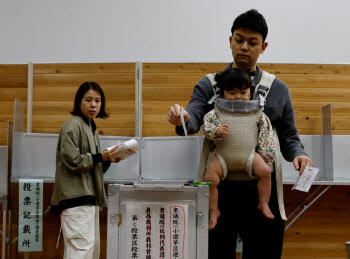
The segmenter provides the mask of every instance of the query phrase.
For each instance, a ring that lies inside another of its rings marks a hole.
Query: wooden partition
[[[135,63],[105,63],[103,64],[34,64],[32,133],[58,133],[64,121],[68,118],[73,107],[73,101],[76,90],[84,81],[95,81],[100,84],[106,93],[107,109],[111,116],[106,120],[96,119],[100,135],[134,136],[135,121]],[[277,64],[260,64],[261,69],[274,74],[289,86],[295,111],[297,125],[300,135],[322,135],[322,123],[321,108],[331,102],[333,110],[333,135],[345,135],[350,133],[350,65]],[[209,73],[222,70],[226,67],[226,63],[144,63],[142,76],[143,106],[143,136],[175,136],[174,127],[169,124],[166,117],[170,106],[177,103],[185,107],[190,98],[194,85],[204,76]],[[24,105],[24,131],[26,131],[27,87],[27,65],[0,65],[0,74],[1,107],[0,114],[0,145],[6,145],[7,127],[7,121],[13,119],[13,108],[14,98],[21,100]]]
[[[27,80],[28,76],[27,71],[27,65],[0,65],[0,145],[7,145],[7,133],[8,121],[13,122],[14,108],[14,102],[15,98],[16,98],[23,102],[25,106],[24,114],[24,118],[26,118],[26,112],[27,90]],[[27,125],[23,125],[25,130],[26,126]]]
[[[106,100],[106,110],[111,116],[105,120],[101,119],[95,119],[98,129],[99,135],[123,136],[134,136],[135,120],[135,63],[109,63],[99,64],[96,63],[92,64],[34,64],[33,87],[33,108],[32,133],[59,133],[61,127],[66,120],[71,116],[70,113],[73,109],[75,93],[80,85],[86,81],[93,81],[99,84],[102,88],[105,94]]]
[[[322,135],[322,113],[321,108],[328,104],[332,104],[333,135],[346,135],[350,134],[350,65],[327,65],[305,64],[260,64],[261,69],[274,74],[289,86],[292,98],[296,119],[297,127],[300,135]]]
[[[167,120],[167,115],[170,107],[174,104],[178,104],[185,107],[190,99],[193,88],[198,81],[204,76],[209,73],[221,70],[225,68],[227,64],[213,63],[144,63],[143,66],[142,82],[143,102],[143,136],[176,136],[174,126],[169,124]]]
[[[295,111],[296,121],[300,135],[318,135],[322,134],[322,107],[328,104],[332,104],[333,120],[333,134],[338,135],[345,135],[350,134],[350,65],[324,65],[302,64],[260,64],[261,69],[274,74],[288,85],[290,90]],[[166,116],[170,106],[176,103],[185,107],[189,100],[194,86],[206,74],[222,70],[228,65],[224,63],[171,63],[167,64],[155,63],[143,63],[143,136],[170,136],[175,135],[174,127],[168,123]]]

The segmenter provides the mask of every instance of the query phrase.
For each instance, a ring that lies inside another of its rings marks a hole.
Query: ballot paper
[[[292,190],[299,190],[304,192],[308,192],[310,188],[313,183],[316,176],[319,170],[318,168],[317,168],[306,166],[301,176],[300,175],[296,183],[292,188]]]
[[[139,150],[139,147],[137,142],[135,139],[133,139],[123,142],[120,142],[122,143],[118,145],[119,147],[115,150],[120,150],[120,152],[110,160],[114,162],[117,158],[119,158],[124,159],[136,153],[137,150]],[[113,148],[117,146],[117,145],[109,147],[108,146],[107,150],[111,150]]]

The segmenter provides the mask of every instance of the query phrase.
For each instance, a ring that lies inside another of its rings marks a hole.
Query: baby
[[[225,103],[228,107],[242,106],[243,102],[254,102],[249,101],[252,93],[251,79],[248,73],[244,70],[232,68],[216,73],[215,80],[220,88],[221,97],[216,102],[215,108],[206,114],[204,118],[204,131],[207,138],[216,144],[216,149],[213,156],[208,164],[205,176],[205,181],[214,183],[210,187],[209,209],[210,213],[209,229],[213,229],[216,225],[220,214],[218,207],[218,191],[217,187],[222,179],[226,177],[227,172],[233,173],[247,171],[250,178],[257,177],[258,181],[257,187],[259,198],[258,209],[262,212],[265,217],[272,219],[274,218],[268,204],[270,198],[271,188],[271,170],[267,163],[273,162],[276,154],[276,139],[269,118],[262,111],[261,107],[257,111],[241,112],[230,112],[220,109],[218,102]],[[249,142],[255,141],[258,145],[253,147],[252,152],[249,151],[242,155],[243,150],[247,147],[246,140]],[[258,119],[250,119],[251,123],[246,124],[240,123],[243,116],[251,116],[252,113]],[[247,127],[256,127],[252,131],[258,133],[252,135]],[[240,116],[240,120],[235,123],[234,116]],[[242,149],[236,145],[242,142]],[[231,103],[225,100],[232,100]]]

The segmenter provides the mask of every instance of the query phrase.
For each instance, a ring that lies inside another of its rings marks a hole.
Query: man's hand
[[[229,130],[227,125],[225,123],[225,125],[218,127],[218,128],[215,134],[217,136],[215,137],[221,138],[223,134],[224,135],[229,135]]]
[[[182,126],[182,121],[181,123],[180,115],[181,109],[184,109],[183,116],[184,114],[184,119],[185,123],[187,123],[189,119],[189,117],[188,113],[184,108],[177,104],[174,104],[174,105],[170,107],[167,118],[170,123],[176,126]]]
[[[314,165],[312,161],[308,157],[304,156],[298,156],[293,159],[293,163],[295,170],[299,171],[299,175],[303,175],[302,174],[306,166],[308,166],[313,167]]]

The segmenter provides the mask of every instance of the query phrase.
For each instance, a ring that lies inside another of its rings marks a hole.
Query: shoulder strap
[[[263,71],[262,74],[261,78],[258,84],[255,88],[253,95],[253,99],[256,99],[258,94],[258,98],[260,99],[260,106],[264,106],[265,105],[267,96],[274,80],[275,80],[276,76],[265,71]]]
[[[212,104],[219,96],[219,95],[216,91],[216,86],[215,88],[216,84],[215,77],[216,73],[211,73],[213,74],[208,74],[205,76],[209,79],[213,89],[214,94],[212,98],[208,101],[208,104]]]
[[[264,106],[266,101],[267,96],[274,80],[276,78],[275,75],[269,73],[265,71],[262,71],[262,75],[260,80],[258,84],[255,88],[253,95],[253,99],[257,99],[257,94],[260,100],[260,106]],[[212,98],[208,101],[208,104],[212,104],[219,96],[219,95],[216,91],[216,82],[214,78],[215,78],[216,73],[211,73],[213,74],[207,74],[206,77],[210,80],[213,90],[214,94]]]

